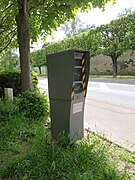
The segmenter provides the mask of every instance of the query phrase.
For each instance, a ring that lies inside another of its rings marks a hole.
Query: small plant
[[[48,116],[49,114],[49,105],[48,98],[46,94],[46,93],[41,94],[39,91],[35,90],[30,90],[32,91],[25,91],[19,99],[19,109],[21,113],[23,113],[24,116],[32,120],[33,119],[40,119],[40,117],[44,116]]]

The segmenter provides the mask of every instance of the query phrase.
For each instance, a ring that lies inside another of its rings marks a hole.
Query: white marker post
[[[2,98],[2,88],[0,86],[0,102]]]
[[[13,101],[13,89],[11,88],[4,88],[4,93],[5,97],[3,98],[8,99],[12,101]]]

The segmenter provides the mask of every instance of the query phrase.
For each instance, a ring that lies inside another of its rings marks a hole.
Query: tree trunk
[[[42,74],[41,67],[39,65],[39,70],[40,76]]]
[[[117,77],[117,58],[113,57],[112,59],[113,65],[113,77]]]
[[[19,10],[18,14],[16,18],[17,25],[18,37],[19,50],[20,56],[20,60],[21,76],[22,92],[23,92],[32,88],[32,82],[30,68],[30,33],[29,16],[29,0],[21,0],[17,2],[19,3],[18,6]]]

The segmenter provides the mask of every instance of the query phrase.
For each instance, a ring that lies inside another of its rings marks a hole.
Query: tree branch
[[[0,53],[3,51],[11,44],[12,40],[16,34],[16,30],[17,30],[17,28],[13,29],[11,32],[8,33],[8,35],[6,36],[6,38],[4,39],[3,42],[1,43],[2,46],[4,44],[4,41],[5,39],[8,38],[9,35],[12,34],[11,38],[9,38],[7,43],[6,46],[0,49]],[[12,34],[13,33],[13,34]]]
[[[14,32],[16,33],[17,27],[16,27],[6,35],[5,39],[11,34]]]
[[[12,40],[16,34],[15,32],[10,39],[9,40],[9,41],[6,46],[1,49],[0,50],[0,54],[2,52],[11,44]]]
[[[40,7],[38,6],[43,6],[44,4],[44,0],[40,2],[35,6],[37,7],[32,7],[29,9],[29,13],[30,12],[34,10],[36,10]]]
[[[0,27],[1,28],[6,20],[7,20],[10,15],[9,14],[6,18],[6,15],[1,18]],[[4,18],[5,18],[5,19],[4,20]]]
[[[11,4],[5,8],[2,12],[3,13],[11,7],[13,6],[13,3]]]

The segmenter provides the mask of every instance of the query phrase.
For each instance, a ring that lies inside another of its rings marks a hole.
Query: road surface
[[[113,83],[109,82],[98,82],[90,81],[88,87],[88,91],[86,100],[85,111],[85,127],[88,127],[93,131],[102,135],[105,134],[106,137],[110,140],[132,151],[135,151],[135,86],[132,80],[128,85],[127,83],[123,84],[117,82]]]
[[[87,94],[87,98],[104,101],[110,103],[117,105],[118,105],[131,108],[135,108],[135,84],[123,84],[119,83],[101,82],[97,82],[89,81]],[[132,83],[132,81],[130,82]]]
[[[132,151],[135,151],[135,85],[134,80],[128,80],[130,81],[122,80],[117,81],[113,81],[104,79],[104,80],[99,79],[93,80],[95,79],[90,79],[88,86],[86,101],[85,105],[84,120],[84,127],[87,128],[101,135],[106,137],[110,140]],[[47,79],[43,77],[40,77],[39,86],[39,88],[44,89],[48,89]]]

